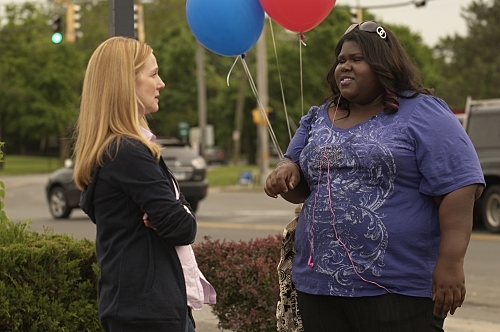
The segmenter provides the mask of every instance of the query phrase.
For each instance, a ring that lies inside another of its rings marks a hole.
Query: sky
[[[410,27],[411,31],[419,33],[422,37],[425,44],[429,46],[433,46],[438,42],[441,37],[466,34],[466,25],[464,19],[460,16],[461,10],[471,4],[475,0],[427,0],[426,6],[417,8],[411,4],[412,0],[337,0],[336,5],[341,5],[360,6],[366,8],[379,19],[389,23],[402,24]],[[371,6],[379,6],[405,4],[407,5],[390,8],[378,9],[372,9]],[[26,0],[0,0],[0,5],[13,2],[18,3],[26,2]],[[27,0],[32,2],[45,1],[43,0]]]
[[[361,7],[366,8],[379,19],[387,23],[402,24],[409,27],[411,31],[419,33],[422,37],[425,44],[429,46],[434,46],[442,37],[458,35],[465,35],[467,31],[465,21],[460,15],[462,8],[467,7],[475,1],[471,0],[427,0],[426,5],[422,7],[416,7],[412,4],[390,8],[378,9],[372,9],[368,7],[375,6],[401,4],[410,3],[412,0],[337,0],[336,5],[344,5],[357,6],[358,2]]]

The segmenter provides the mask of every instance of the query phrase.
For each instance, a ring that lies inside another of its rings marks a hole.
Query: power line
[[[408,1],[391,4],[380,5],[366,6],[360,6],[364,9],[384,9],[400,7],[411,5],[414,5],[418,7],[423,6],[429,1],[436,1],[434,0],[411,0],[413,1]]]

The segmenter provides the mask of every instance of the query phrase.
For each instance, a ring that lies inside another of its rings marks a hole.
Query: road
[[[197,242],[203,241],[204,236],[209,236],[213,239],[240,240],[244,241],[281,233],[283,228],[293,217],[294,205],[288,203],[280,198],[276,199],[269,198],[259,190],[240,188],[211,189],[206,199],[201,202],[197,213],[198,225]],[[500,270],[500,234],[489,234],[483,229],[475,227],[466,257],[465,266],[467,281],[467,298],[462,307],[445,321],[445,332],[500,332],[500,284],[499,280]],[[74,210],[69,220],[53,220],[49,214],[43,190],[47,175],[39,175],[0,177],[6,186],[5,209],[8,217],[14,221],[32,219],[31,230],[39,232],[49,231],[68,234],[76,238],[95,239],[95,227],[80,209]],[[194,313],[198,325],[197,330],[203,332],[217,332],[217,319],[209,312],[211,308],[207,307]]]

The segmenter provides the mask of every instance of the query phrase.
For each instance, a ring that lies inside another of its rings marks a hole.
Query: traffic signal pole
[[[134,23],[134,0],[108,0],[108,25],[109,37],[120,36],[135,38]]]

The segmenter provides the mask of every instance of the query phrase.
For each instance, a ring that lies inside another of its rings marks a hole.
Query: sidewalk
[[[449,316],[445,321],[444,328],[445,332],[496,332],[500,331],[500,324],[495,323],[462,318],[453,316]]]
[[[448,316],[445,321],[444,328],[445,332],[500,332],[500,324],[475,320],[471,319],[466,319],[454,316]],[[196,323],[196,330],[200,332],[217,332],[224,331],[217,328],[218,319],[212,314],[210,306],[205,305],[201,311],[193,311],[193,315]]]
[[[202,311],[193,310],[193,315],[196,325],[196,332],[216,332],[223,331],[218,329],[217,324],[218,324],[218,320],[216,316],[212,314],[211,307],[208,305],[204,305]]]

